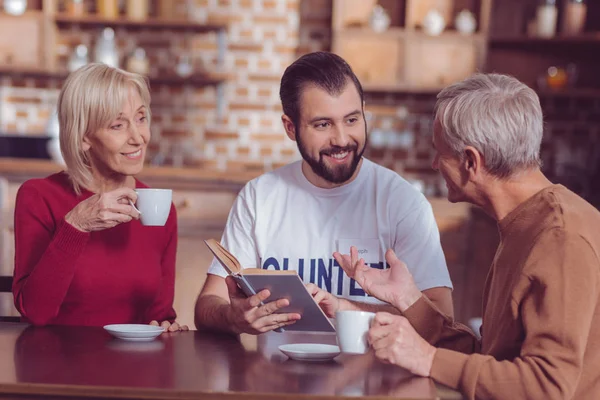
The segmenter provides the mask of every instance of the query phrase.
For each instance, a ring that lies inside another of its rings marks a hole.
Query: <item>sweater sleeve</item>
[[[35,325],[44,325],[50,323],[57,316],[71,283],[77,267],[77,260],[83,252],[91,234],[79,231],[62,219],[56,223],[51,213],[50,202],[43,199],[34,185],[26,182],[22,185],[17,194],[15,210],[15,264],[13,290],[15,305],[21,315]]]
[[[177,243],[177,214],[174,205],[171,205],[171,209],[166,226],[167,230],[166,235],[166,244],[161,262],[162,276],[161,284],[154,302],[148,309],[146,315],[147,322],[155,320],[160,323],[166,320],[170,322],[174,322],[177,316],[173,306],[175,286],[175,278]]]
[[[423,296],[403,313],[417,332],[426,340],[431,344],[437,347],[451,349],[459,352],[468,354],[480,352],[481,347],[480,342],[468,327],[456,322],[451,318],[441,312],[424,294]]]
[[[437,351],[430,375],[439,382],[462,391],[469,399],[480,398],[510,399],[519,398],[572,398],[581,374],[584,357],[599,293],[599,260],[588,242],[578,235],[567,233],[562,228],[555,228],[542,234],[534,246],[513,296],[513,306],[520,310],[519,315],[526,333],[519,356],[512,360],[496,360],[493,356],[479,355],[466,355],[443,349]]]

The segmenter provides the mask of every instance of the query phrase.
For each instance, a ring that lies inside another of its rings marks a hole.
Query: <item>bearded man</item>
[[[440,241],[439,233],[429,202],[418,190],[397,174],[364,158],[367,136],[362,86],[348,64],[337,55],[326,52],[316,52],[302,56],[286,69],[281,81],[280,94],[283,110],[282,122],[288,137],[297,143],[302,159],[252,180],[240,192],[231,210],[221,243],[238,259],[243,267],[282,270],[296,270],[326,314],[331,318],[339,310],[357,310],[398,312],[395,308],[370,296],[353,280],[346,275],[332,255],[336,251],[348,252],[351,246],[355,246],[362,257],[371,268],[386,269],[385,252],[390,248],[411,266],[411,272],[418,289],[447,315],[453,315],[450,279]],[[302,317],[296,313],[275,313],[289,304],[287,299],[270,299],[268,289],[246,299],[218,262],[214,259],[196,304],[195,321],[197,328],[236,333],[262,333],[292,324]]]

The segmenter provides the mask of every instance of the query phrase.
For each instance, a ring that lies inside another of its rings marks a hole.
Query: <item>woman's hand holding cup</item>
[[[137,194],[132,188],[120,188],[110,192],[96,194],[78,204],[65,217],[65,221],[77,229],[83,232],[88,232],[99,231],[111,228],[122,223],[129,222],[134,219],[139,219],[139,213],[130,205],[130,201],[135,203],[137,199]]]

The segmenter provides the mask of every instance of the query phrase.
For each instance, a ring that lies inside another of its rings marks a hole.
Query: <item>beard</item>
[[[318,158],[311,157],[301,139],[302,135],[296,126],[296,140],[299,151],[302,157],[312,169],[315,174],[327,181],[334,184],[341,184],[346,182],[352,178],[366,148],[367,142],[367,132],[365,127],[365,145],[359,150],[356,144],[345,146],[333,146],[320,150]],[[348,151],[352,158],[350,164],[330,166],[324,161],[324,156],[338,153]]]

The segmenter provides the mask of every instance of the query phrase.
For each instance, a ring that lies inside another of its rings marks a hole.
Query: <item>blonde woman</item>
[[[150,135],[150,97],[147,82],[140,76],[101,64],[90,64],[74,72],[67,79],[58,98],[61,149],[67,170],[42,179],[34,179],[23,183],[17,195],[15,214],[15,238],[16,252],[13,291],[15,304],[25,321],[38,325],[54,324],[100,326],[112,323],[143,323],[160,324],[171,331],[186,329],[175,322],[176,314],[173,308],[177,230],[176,213],[173,205],[165,227],[145,227],[138,222],[139,215],[129,202],[136,202],[135,188],[148,187],[133,177],[141,172]]]

